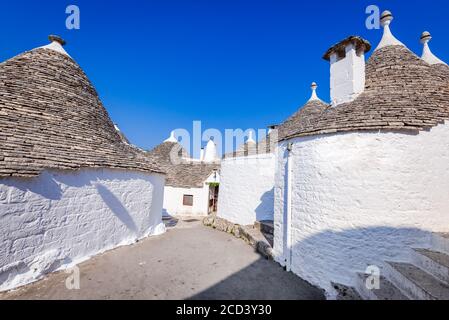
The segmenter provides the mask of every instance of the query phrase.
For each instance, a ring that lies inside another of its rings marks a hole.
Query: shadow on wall
[[[131,231],[137,235],[138,229],[127,209],[123,205],[119,199],[109,190],[104,186],[98,183],[95,187],[100,195],[104,202],[119,220]]]
[[[44,171],[39,176],[30,179],[28,178],[21,179],[15,178],[3,178],[1,184],[18,189],[25,193],[30,192],[41,196],[44,198],[51,200],[61,200],[64,191],[61,186],[81,188],[87,186],[91,186],[103,176],[103,169],[95,169],[97,170],[63,171]],[[116,180],[125,181],[130,179],[123,171],[121,175],[116,170],[114,179]],[[93,175],[97,175],[94,179]],[[141,175],[138,179],[142,179]]]
[[[128,229],[137,234],[138,229],[127,209],[123,205],[121,201],[110,191],[104,186],[97,183],[101,176],[102,170],[93,171],[78,171],[74,173],[60,172],[44,172],[34,179],[24,179],[17,183],[17,179],[3,179],[2,184],[9,187],[13,187],[20,190],[24,193],[30,192],[41,196],[49,200],[61,200],[64,192],[61,186],[66,186],[78,188],[94,186],[105,203],[110,209]],[[124,176],[119,176],[114,178],[122,181],[130,179]],[[91,177],[96,172],[98,177]]]
[[[256,209],[255,211],[256,213],[256,221],[261,221],[268,220],[272,221],[274,218],[274,214],[273,210],[274,206],[274,188],[271,189],[271,190],[263,194],[261,198],[260,199],[260,203]]]
[[[52,175],[47,172],[43,172],[40,176],[35,178],[29,179],[18,179],[14,178],[2,179],[1,184],[6,185],[4,186],[15,188],[19,190],[24,193],[29,192],[39,195],[49,200],[61,200],[63,192],[61,187],[53,177]],[[46,183],[42,183],[43,180]]]
[[[292,273],[284,271],[282,267],[275,262],[260,258],[249,266],[230,276],[211,287],[189,298],[188,300],[321,300],[325,299],[324,292],[304,281]]]
[[[428,231],[412,228],[396,228],[379,226],[375,227],[352,229],[340,231],[327,230],[304,239],[295,241],[293,237],[292,264],[292,271],[307,281],[324,289],[328,292],[332,292],[331,282],[341,283],[345,285],[354,286],[357,272],[364,273],[369,266],[377,266],[382,271],[385,261],[400,262],[411,262],[411,248],[430,248],[432,233]],[[293,229],[293,236],[299,232]]]

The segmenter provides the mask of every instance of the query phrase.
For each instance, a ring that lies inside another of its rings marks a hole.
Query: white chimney
[[[330,77],[331,99],[333,106],[352,101],[365,90],[365,53],[372,49],[369,42],[357,36],[351,36],[330,48],[326,53],[323,58],[330,62]]]
[[[268,134],[270,134],[279,127],[277,126],[279,125],[271,125],[269,126],[268,127]]]

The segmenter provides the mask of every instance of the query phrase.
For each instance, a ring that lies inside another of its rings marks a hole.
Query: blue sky
[[[100,1],[8,0],[2,2],[0,14],[0,62],[25,51],[47,43],[47,34],[58,34],[68,41],[66,49],[85,71],[97,89],[101,98],[112,118],[133,143],[145,149],[150,149],[168,137],[171,130],[178,128],[191,129],[193,120],[201,120],[203,128],[215,128],[221,130],[228,128],[257,129],[281,122],[298,109],[310,96],[310,83],[315,80],[319,85],[319,94],[322,99],[329,101],[329,64],[320,57],[331,45],[352,34],[363,36],[376,46],[382,35],[381,30],[369,30],[365,28],[366,6],[373,4],[392,11],[395,17],[392,26],[393,33],[415,53],[422,53],[419,38],[422,31],[427,30],[432,33],[431,49],[443,60],[449,61],[449,46],[446,23],[449,12],[449,4],[444,0],[408,0],[371,1],[357,0],[336,1],[320,0],[311,1],[289,0],[154,0]],[[67,30],[65,26],[65,8],[71,4],[79,5],[81,13],[81,30]]]

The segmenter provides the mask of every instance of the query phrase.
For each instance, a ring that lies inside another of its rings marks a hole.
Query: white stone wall
[[[221,179],[218,206],[218,216],[231,222],[242,225],[253,225],[256,221],[269,220],[273,220],[274,190],[275,156],[272,154],[234,158],[230,158],[222,161],[221,168]]]
[[[5,290],[25,284],[37,279],[43,274],[78,263],[94,255],[119,246],[133,243],[137,240],[152,235],[157,235],[166,231],[162,221],[162,208],[165,177],[161,175],[103,169],[72,172],[43,172],[39,177],[32,179],[9,178],[0,180],[0,290]]]
[[[429,245],[431,232],[449,231],[449,124],[437,126],[430,131],[414,135],[399,133],[374,133],[364,132],[328,135],[293,139],[293,149],[290,155],[291,172],[286,172],[287,142],[282,143],[278,151],[279,159],[277,166],[275,200],[275,253],[277,262],[287,266],[300,277],[331,292],[330,281],[353,285],[355,272],[364,272],[369,264],[381,266],[385,260],[408,261],[410,248]],[[287,202],[286,197],[288,174],[291,173],[291,200]],[[288,206],[291,205],[291,224],[283,222],[288,218]]]
[[[165,191],[163,213],[166,216],[206,216],[208,213],[209,185],[204,185],[203,188],[185,188],[165,187]],[[184,195],[193,195],[193,206],[183,206],[183,199]]]

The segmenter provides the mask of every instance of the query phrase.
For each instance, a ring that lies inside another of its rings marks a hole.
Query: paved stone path
[[[184,220],[169,228],[168,232],[161,236],[148,238],[132,246],[122,247],[93,258],[79,265],[81,276],[80,290],[66,290],[65,281],[69,275],[63,272],[51,274],[44,279],[15,291],[0,294],[0,299],[237,299],[324,299],[323,293],[294,275],[286,272],[274,262],[263,259],[249,246],[242,241],[229,235],[203,226],[200,221]]]

